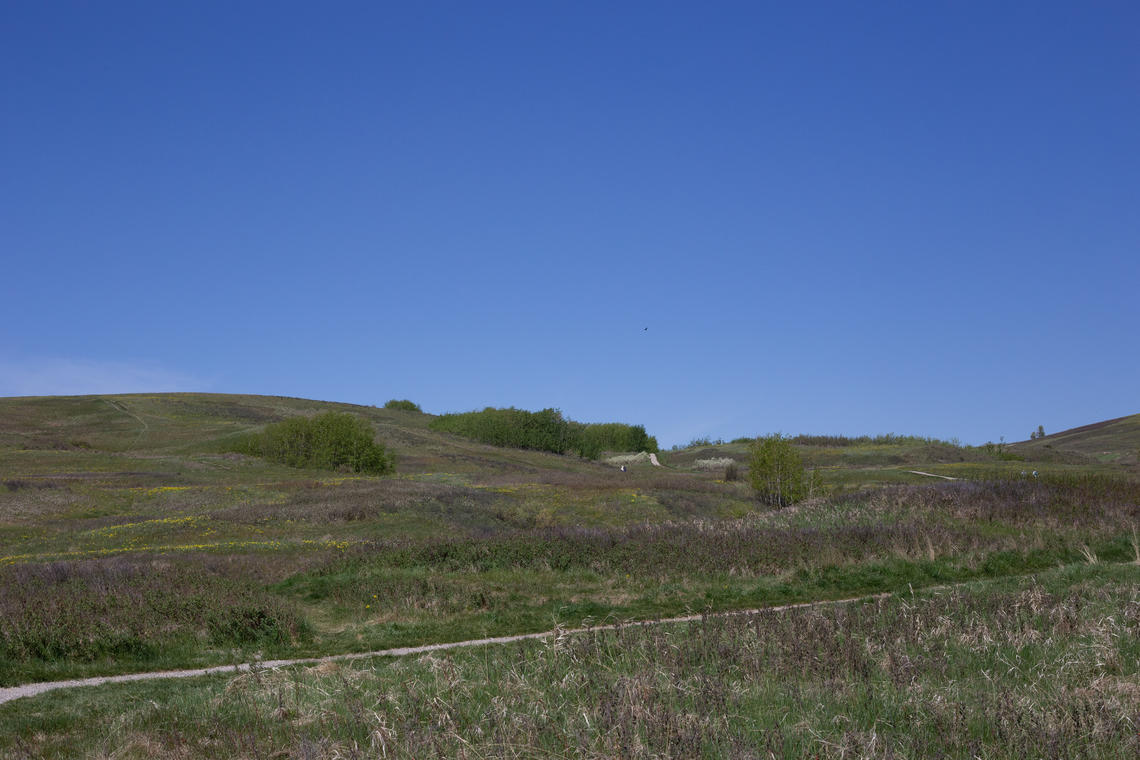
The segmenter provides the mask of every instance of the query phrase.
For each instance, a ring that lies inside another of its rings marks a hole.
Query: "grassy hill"
[[[1056,461],[1112,463],[1136,468],[1140,463],[1140,413],[1077,427],[1037,439],[1019,442],[1010,446],[1010,450],[1034,460],[1051,462]]]
[[[293,656],[351,652],[626,620],[919,589],[967,581],[992,582],[1062,566],[1140,561],[1140,486],[1123,457],[1100,462],[1075,449],[1071,461],[1042,446],[997,451],[914,438],[801,440],[799,449],[819,480],[818,496],[784,510],[768,510],[755,501],[745,479],[725,482],[725,465],[747,460],[746,443],[701,445],[659,454],[663,468],[628,453],[607,461],[490,446],[429,428],[430,414],[292,398],[206,394],[135,394],[131,395],[0,399],[0,684]],[[383,477],[290,468],[231,451],[234,441],[275,421],[332,410],[350,412],[368,421],[396,459],[396,475]],[[62,692],[34,700],[50,707],[27,718],[16,703],[0,706],[0,755],[63,757],[97,754],[76,714],[131,712],[139,697],[175,687],[141,686],[101,692],[115,697],[92,704]],[[195,740],[216,756],[273,756],[303,740],[308,722],[284,711],[264,724],[219,723]],[[182,716],[179,729],[143,717],[147,756],[177,756],[197,718]],[[1074,639],[1072,650],[1096,654],[1080,675],[1081,688],[1110,663],[1131,663],[1112,672],[1133,678],[1137,669],[1131,650],[1113,655]],[[1129,441],[1127,427],[1110,420],[1096,436],[1065,440]],[[877,660],[858,665],[905,689],[908,681]],[[1140,565],[1106,574],[1123,589],[1140,584]],[[968,723],[991,720],[992,694],[971,707]],[[595,717],[566,734],[607,740]],[[369,732],[350,717],[341,726],[366,745]],[[226,701],[210,686],[195,711]],[[980,606],[999,615],[1006,606],[981,591]],[[1109,611],[1128,602],[1123,592],[1103,601]],[[666,756],[672,739],[645,737]],[[1043,621],[998,621],[1012,631]],[[734,657],[727,641],[708,656]],[[399,730],[410,741],[421,730],[410,723]],[[228,736],[249,737],[250,746],[226,744]],[[337,715],[350,701],[319,708]],[[1042,471],[1039,480],[1020,475],[1030,467]],[[257,695],[280,707],[279,693]],[[636,755],[623,744],[609,754]],[[423,756],[415,746],[398,756]]]

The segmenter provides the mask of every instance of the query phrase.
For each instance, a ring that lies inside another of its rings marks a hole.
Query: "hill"
[[[46,471],[71,461],[78,467],[90,467],[97,463],[127,469],[128,462],[145,472],[161,460],[169,470],[216,465],[239,435],[263,429],[265,425],[300,415],[310,416],[328,411],[349,412],[370,421],[378,437],[398,458],[401,475],[443,471],[468,474],[513,470],[572,470],[588,464],[574,459],[483,445],[427,428],[434,415],[404,410],[287,397],[196,393],[168,393],[62,397],[30,397],[0,398],[0,451],[23,452],[17,458],[35,471]],[[245,462],[260,471],[260,464]]]
[[[1056,461],[1109,463],[1137,468],[1140,464],[1140,413],[1077,427],[1037,439],[1023,441],[1010,445],[1009,449],[1030,459],[1049,462]]]
[[[900,436],[803,436],[797,444],[818,485],[813,497],[785,509],[770,509],[756,501],[744,477],[729,481],[727,464],[747,461],[747,443],[705,444],[658,454],[658,467],[646,455],[623,454],[604,461],[482,444],[431,428],[432,414],[292,398],[201,393],[0,399],[0,685],[382,649],[638,620],[893,592],[906,596],[905,615],[922,589],[971,582],[984,584],[1048,570],[1065,589],[1078,578],[1135,589],[1140,571],[1140,480],[1123,478],[1119,462],[1051,461],[1038,465],[1040,479],[1021,474],[1031,465],[1007,451]],[[183,757],[188,741],[209,756],[284,756],[307,740],[316,719],[281,700],[299,689],[273,686],[282,675],[217,676],[206,696],[194,685],[131,684],[68,690],[0,705],[0,756],[84,757],[136,745],[150,757]],[[235,443],[275,421],[329,411],[351,412],[368,422],[397,461],[395,475],[377,476],[288,467],[234,451]],[[1067,674],[1066,694],[1110,676],[1135,680],[1135,653],[1091,647],[1074,642],[1094,660]],[[680,631],[669,652],[700,655],[699,671],[712,667],[738,683],[735,654],[710,638],[721,624],[703,623],[695,635]],[[391,716],[386,707],[360,713],[348,679],[325,686],[315,716],[345,716],[353,748],[377,734],[359,727],[358,714]],[[509,650],[503,677],[476,678],[491,704],[500,704],[522,663],[557,663],[566,643],[559,635],[536,650]],[[724,711],[723,697],[683,708],[661,725],[658,755],[698,755],[677,749],[672,731],[691,715]],[[891,694],[912,687],[915,670],[877,658],[856,662],[859,684],[880,667]],[[611,668],[583,652],[569,657],[574,673],[549,673],[558,693]],[[799,705],[809,663],[836,646],[809,647],[769,683],[793,680]],[[638,705],[624,676],[584,699],[591,704]],[[136,706],[182,704],[187,688],[211,717],[208,722]],[[397,756],[422,757],[416,736],[435,736],[438,726],[410,718],[397,732],[413,743]],[[567,734],[597,743],[609,736],[605,707]],[[982,691],[961,725],[990,719],[993,683],[977,680]],[[936,622],[974,632],[979,617],[956,602]],[[938,649],[964,673],[992,672],[1000,664]],[[980,590],[977,602],[998,614],[1024,608],[993,590]],[[632,677],[656,685],[661,661],[656,653],[644,674],[635,663]],[[1126,620],[1123,596],[1092,616]],[[80,705],[138,719],[129,725],[97,717]],[[1123,714],[1110,694],[1095,704],[1106,716]],[[880,622],[873,623],[866,651],[882,651]],[[444,678],[453,654],[424,659]],[[374,660],[367,669],[399,675],[403,665]],[[822,687],[831,695],[842,676],[828,665]],[[127,732],[96,748],[105,723]],[[272,719],[242,717],[255,702],[272,710]],[[860,693],[836,707],[837,715],[869,702]],[[796,635],[761,639],[797,643],[812,626],[795,625]],[[526,722],[525,736],[549,736],[540,723]],[[481,725],[496,708],[479,707],[470,726]],[[242,683],[268,688],[246,702]],[[927,705],[928,693],[918,687],[904,697]],[[1009,628],[1022,636],[1028,618],[1018,617]],[[875,707],[867,730],[884,731]],[[1077,613],[1056,622],[1074,631]],[[644,733],[633,715],[629,737]],[[449,696],[463,685],[446,676]],[[232,696],[240,703],[237,714],[223,704]],[[1096,574],[1073,576],[1076,564]],[[611,650],[631,651],[632,638]],[[1136,641],[1131,628],[1118,641]],[[1072,592],[1088,601],[1090,588]]]

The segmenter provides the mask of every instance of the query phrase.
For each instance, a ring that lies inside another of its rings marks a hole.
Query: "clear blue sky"
[[[433,413],[496,406],[557,407],[574,420],[641,422],[665,444],[766,432],[909,433],[980,443],[1140,412],[1140,6],[1133,2],[621,2],[8,2],[0,10],[0,395],[176,390],[278,394],[363,403],[409,397]]]

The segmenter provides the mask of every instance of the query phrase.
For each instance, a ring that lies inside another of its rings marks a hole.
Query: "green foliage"
[[[808,486],[802,459],[793,447],[790,440],[778,433],[757,438],[751,446],[750,459],[750,480],[759,500],[769,506],[782,507],[798,502],[808,495]]]
[[[602,451],[659,451],[655,437],[647,435],[644,426],[619,423],[588,424],[565,420],[559,410],[550,409],[534,412],[512,408],[502,409],[488,407],[481,411],[442,415],[431,422],[429,428],[465,436],[491,445],[545,451],[561,454],[572,451],[586,458],[595,459]]]
[[[221,447],[225,451],[260,457],[262,456],[262,435],[257,433],[247,433],[234,435],[222,442]]]
[[[402,400],[392,399],[385,403],[384,409],[408,411],[423,413],[421,407],[417,404],[409,400]]]
[[[658,452],[658,445],[656,439],[646,433],[644,426],[619,423],[606,423],[588,424],[571,422],[571,431],[573,439],[572,448],[581,456],[595,460],[603,451],[624,452]]]
[[[260,455],[267,459],[293,467],[327,469],[333,470],[345,468],[357,473],[386,474],[394,470],[394,462],[382,446],[374,441],[372,428],[367,421],[348,413],[328,412],[311,418],[295,417],[268,426],[260,438]]]
[[[549,409],[533,412],[512,408],[499,409],[488,407],[481,411],[440,415],[428,425],[432,429],[455,434],[474,439],[491,445],[545,451],[562,454],[570,449],[572,438],[569,421],[565,420],[559,410]]]

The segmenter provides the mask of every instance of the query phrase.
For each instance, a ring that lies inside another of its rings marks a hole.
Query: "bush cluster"
[[[421,407],[416,403],[409,400],[405,400],[391,399],[385,403],[384,409],[409,411],[422,413]]]
[[[235,448],[242,453],[250,454],[293,467],[336,470],[347,469],[357,473],[387,474],[394,470],[394,461],[382,445],[374,441],[373,430],[367,421],[348,413],[328,412],[311,418],[295,417],[267,426],[262,434],[247,436],[236,442]]]
[[[552,452],[560,454],[574,452],[584,457],[594,459],[604,451],[658,451],[657,440],[647,434],[643,426],[618,423],[587,424],[566,420],[558,409],[549,409],[533,412],[512,408],[496,408],[488,407],[481,411],[440,415],[429,424],[432,429],[464,436],[492,445]]]

